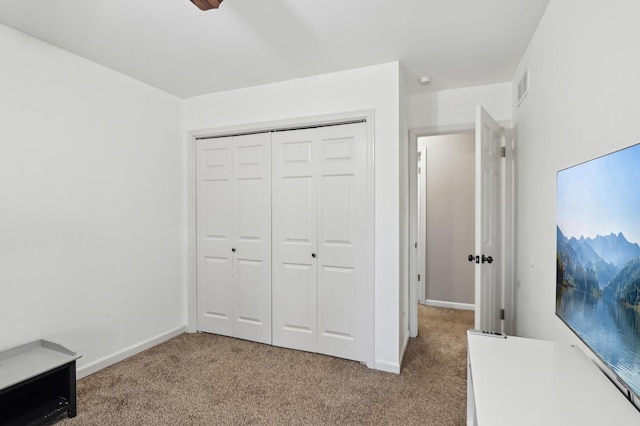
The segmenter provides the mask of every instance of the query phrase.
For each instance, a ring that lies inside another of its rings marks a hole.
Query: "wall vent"
[[[529,76],[529,72],[528,67],[523,74],[517,86],[517,106],[521,106],[520,105],[529,92],[530,83]]]

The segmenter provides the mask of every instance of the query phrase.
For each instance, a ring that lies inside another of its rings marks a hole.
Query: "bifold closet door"
[[[368,327],[373,330],[372,318],[362,296],[372,291],[373,281],[367,282],[365,268],[374,268],[370,261],[373,246],[367,243],[367,208],[373,208],[367,204],[366,157],[366,123],[357,123],[274,133],[272,137],[273,243],[273,344],[366,362],[368,352]]]
[[[271,166],[270,133],[200,140],[196,143],[197,275],[197,326],[198,330],[271,344],[271,187],[270,170]]]

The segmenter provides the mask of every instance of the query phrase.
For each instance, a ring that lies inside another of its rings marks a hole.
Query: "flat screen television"
[[[557,240],[556,315],[594,352],[604,365],[604,370],[637,408],[640,394],[640,143],[578,165],[559,171],[557,175]]]

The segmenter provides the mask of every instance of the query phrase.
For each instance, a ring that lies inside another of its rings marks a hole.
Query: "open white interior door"
[[[478,106],[476,113],[476,168],[475,239],[475,328],[490,331],[502,331],[502,285],[504,260],[502,246],[502,193],[501,159],[503,155],[503,130],[482,107]]]

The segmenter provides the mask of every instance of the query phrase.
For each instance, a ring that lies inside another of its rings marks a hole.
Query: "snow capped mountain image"
[[[556,313],[618,376],[635,395],[640,395],[640,244],[640,144],[558,172],[557,182]]]

